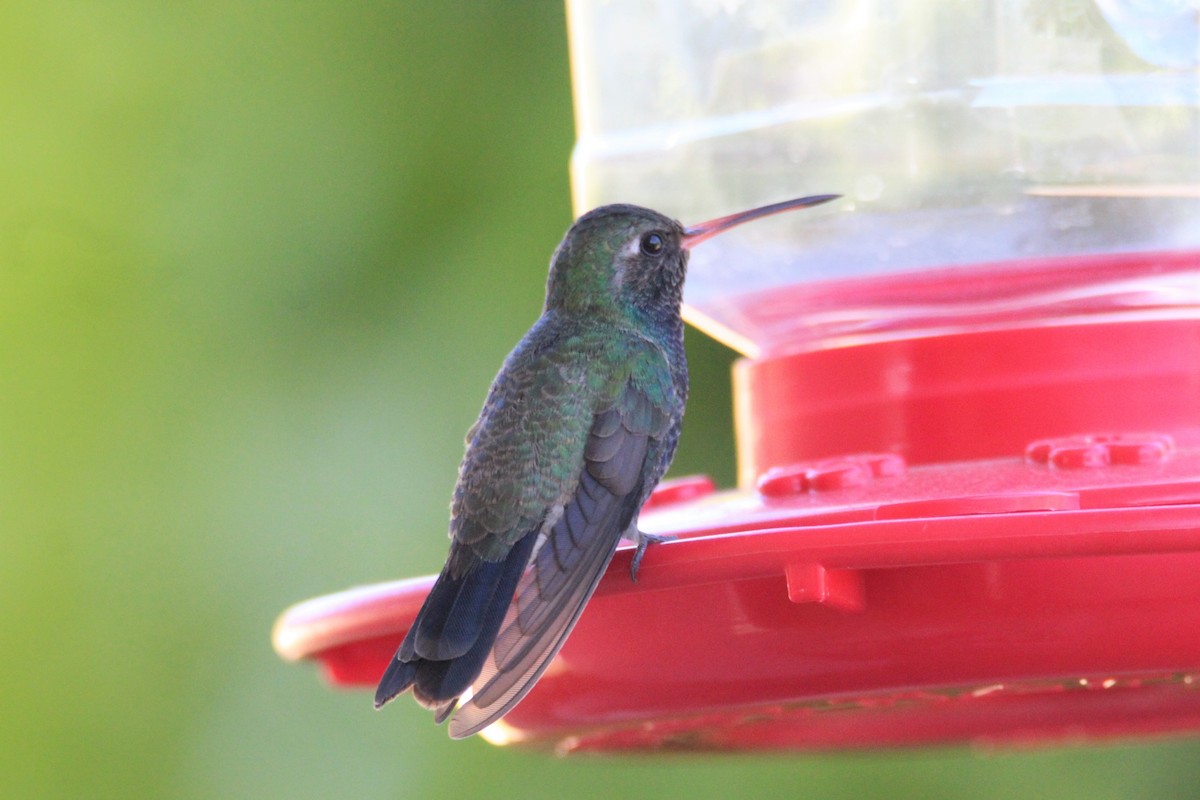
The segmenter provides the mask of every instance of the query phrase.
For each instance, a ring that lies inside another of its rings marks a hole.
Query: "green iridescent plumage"
[[[668,434],[670,420],[680,418],[687,389],[682,350],[677,353],[679,380],[675,382],[664,349],[620,327],[595,324],[583,330],[571,322],[557,323],[553,318],[535,328],[509,360],[494,385],[480,419],[468,434],[468,445],[454,497],[451,535],[455,542],[468,546],[465,551],[485,560],[501,559],[512,544],[546,516],[547,509],[566,504],[574,493],[583,464],[584,445],[596,415],[617,405],[630,414],[629,424],[659,439]]]

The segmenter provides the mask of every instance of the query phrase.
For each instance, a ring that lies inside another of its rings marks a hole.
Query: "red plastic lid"
[[[1200,729],[1200,580],[1200,447],[1159,434],[1124,434],[1032,442],[1025,457],[908,468],[892,453],[791,465],[764,475],[757,491],[719,494],[674,504],[660,502],[642,517],[647,531],[680,533],[681,540],[651,548],[636,585],[628,579],[628,551],[620,552],[560,657],[522,704],[483,735],[495,743],[522,742],[566,751],[659,748],[808,748],[961,742],[1046,741]],[[275,631],[276,648],[288,659],[316,658],[335,685],[372,687],[411,622],[432,578],[366,587],[297,605],[282,617]]]

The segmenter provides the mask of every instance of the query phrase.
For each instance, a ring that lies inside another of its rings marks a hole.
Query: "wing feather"
[[[561,648],[607,568],[620,539],[634,519],[643,499],[643,485],[647,478],[646,462],[651,439],[646,432],[633,433],[625,423],[613,424],[632,414],[640,421],[655,416],[640,407],[651,403],[643,394],[629,386],[613,408],[596,415],[585,449],[585,465],[575,492],[532,561],[532,567],[518,584],[514,600],[502,622],[496,643],[472,689],[471,698],[457,710],[450,723],[450,735],[458,739],[474,734],[504,715],[526,695]]]

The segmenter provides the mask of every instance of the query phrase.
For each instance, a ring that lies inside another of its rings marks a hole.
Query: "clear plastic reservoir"
[[[803,194],[841,193],[843,201],[747,225],[695,249],[686,296],[688,319],[751,356],[842,345],[884,337],[1078,318],[1200,313],[1200,0],[867,0],[796,2],[786,0],[572,0],[568,3],[578,134],[572,169],[577,211],[620,200],[653,207],[689,223]]]

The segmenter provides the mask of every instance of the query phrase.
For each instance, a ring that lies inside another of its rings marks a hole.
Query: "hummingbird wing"
[[[560,346],[561,333],[542,319],[513,351],[491,387],[479,418],[467,435],[467,446],[452,504],[450,556],[378,686],[374,703],[378,708],[411,687],[418,703],[435,710],[441,722],[482,669],[550,509],[564,504],[578,471],[596,400],[578,388],[587,384],[588,362],[572,357],[572,348]]]
[[[521,577],[494,644],[472,686],[471,698],[458,709],[450,723],[450,735],[457,739],[474,734],[504,715],[527,694],[563,645],[610,562],[621,536],[635,524],[638,511],[666,466],[658,451],[673,422],[661,387],[641,387],[632,379],[612,406],[595,415],[584,448],[584,465],[574,492],[533,556],[531,568]]]
[[[538,325],[514,351],[494,383],[477,424],[472,428],[452,506],[451,549],[445,566],[376,690],[376,708],[411,687],[417,702],[434,710],[436,722],[445,721],[470,689],[473,694],[451,723],[450,735],[461,738],[482,729],[512,708],[531,688],[562,645],[607,566],[622,534],[631,528],[644,500],[665,470],[676,440],[683,400],[673,383],[666,353],[645,339],[597,329],[580,346],[554,347],[564,341],[553,327]]]

